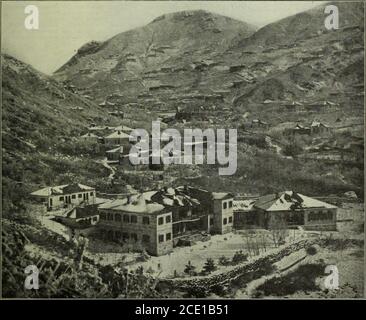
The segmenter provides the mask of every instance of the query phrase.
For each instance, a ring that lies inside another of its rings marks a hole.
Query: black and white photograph
[[[1,298],[6,300],[23,299],[180,299],[260,300],[269,299],[365,299],[364,148],[364,2],[286,1],[1,1],[1,137],[2,176],[1,229]],[[154,312],[145,307],[135,312],[147,314]]]

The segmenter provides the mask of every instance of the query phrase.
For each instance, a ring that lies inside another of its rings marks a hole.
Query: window
[[[121,215],[119,214],[115,214],[115,221],[120,222],[121,220]]]
[[[232,223],[233,221],[233,217],[231,215],[229,218],[229,223]]]
[[[149,217],[143,217],[143,221],[142,219],[143,223],[144,224],[150,224],[150,220]]]
[[[127,214],[123,215],[123,222],[129,223],[130,219],[129,220],[129,215],[125,215]]]
[[[227,218],[224,218],[223,220],[223,224],[226,225],[227,223]]]
[[[131,239],[134,239],[132,240],[137,241],[138,239],[137,234],[133,233],[131,233]]]
[[[229,208],[232,208],[233,204],[233,202],[231,201],[229,201]]]
[[[131,218],[130,222],[133,223],[137,223],[137,216],[133,215],[131,215],[130,220]]]
[[[113,214],[112,213],[108,213],[107,216],[108,221],[109,220],[113,220]]]
[[[223,202],[223,209],[227,209],[227,202]]]
[[[90,196],[93,196],[93,192],[90,192]]]
[[[103,212],[101,212],[100,215],[100,219],[102,220],[106,220],[106,214]]]
[[[164,218],[163,217],[159,217],[158,222],[159,226],[160,225],[164,224]]]
[[[166,216],[166,223],[170,223],[171,221],[171,216],[169,215],[170,216]]]
[[[97,221],[99,219],[97,217],[93,217],[93,221]]]
[[[78,194],[78,198],[82,198],[82,194]]]
[[[210,225],[212,226],[214,223],[214,219],[212,218],[210,218]]]
[[[171,233],[167,233],[166,236],[166,241],[171,240]]]
[[[59,196],[59,201],[64,201],[64,197],[62,195],[60,198]]]
[[[76,195],[74,194],[70,197],[72,197],[72,199],[76,199]]]
[[[120,231],[116,231],[115,234],[115,239],[117,240],[121,239],[121,232]]]
[[[129,239],[129,234],[125,232],[123,232],[122,235],[122,239],[125,241]]]
[[[143,235],[142,238],[142,242],[147,243],[151,242],[150,241],[150,236],[148,235]]]
[[[159,238],[159,243],[164,242],[164,235],[159,235],[158,240]]]

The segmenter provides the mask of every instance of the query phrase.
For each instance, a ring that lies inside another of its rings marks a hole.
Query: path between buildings
[[[114,179],[114,176],[116,172],[116,170],[108,164],[107,159],[108,158],[105,158],[99,162],[112,173],[110,173],[109,177],[108,175],[108,178],[110,181]]]

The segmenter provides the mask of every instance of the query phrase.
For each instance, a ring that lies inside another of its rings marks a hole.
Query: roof
[[[149,203],[145,198],[143,194],[136,195],[130,196],[130,201],[128,201],[128,198],[121,199],[117,199],[113,201],[100,205],[98,209],[107,209],[126,212],[130,213],[143,214],[148,214],[159,213],[165,209],[163,205],[156,203]]]
[[[98,136],[93,133],[88,132],[88,133],[85,134],[80,137],[84,138],[98,138]]]
[[[36,196],[43,196],[60,195],[74,193],[85,191],[93,191],[96,189],[91,187],[80,184],[66,184],[68,185],[63,185],[52,187],[48,187],[32,192],[31,195]]]
[[[233,203],[233,210],[236,211],[248,211],[252,210],[254,203],[255,205],[256,200],[250,199],[248,200],[234,200]]]
[[[200,201],[196,199],[185,193],[184,190],[177,188],[164,188],[158,191],[157,191],[153,194],[149,193],[147,196],[153,201],[157,203],[161,204],[165,206],[171,206],[169,207],[176,206],[184,207],[189,206],[196,206],[200,205]]]
[[[134,130],[135,129],[133,129],[129,127],[124,125],[121,125],[114,128],[115,131],[123,131],[130,132]]]
[[[118,153],[123,153],[123,146],[119,146],[119,147],[106,151],[106,153],[116,153],[120,152]]]
[[[129,139],[130,136],[127,134],[121,131],[116,131],[111,134],[105,137],[106,139],[121,138]]]
[[[222,200],[226,199],[233,198],[233,195],[229,193],[221,192],[213,192],[212,194],[212,198],[215,200]]]
[[[293,191],[286,191],[276,194],[271,194],[260,197],[254,204],[254,207],[267,211],[285,211],[298,209],[315,208],[324,208],[328,209],[337,208],[337,207],[322,201],[302,195]]]

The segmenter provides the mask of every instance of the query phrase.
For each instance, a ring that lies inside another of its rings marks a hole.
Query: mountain
[[[281,44],[292,44],[304,40],[313,38],[325,33],[329,34],[334,31],[327,30],[325,26],[325,19],[328,14],[324,13],[326,6],[333,5],[338,6],[339,18],[339,27],[341,30],[348,27],[363,25],[364,13],[364,4],[361,2],[346,3],[340,2],[333,3],[329,2],[311,9],[269,24],[261,28],[254,34],[248,38],[245,38],[237,45],[241,47],[251,48],[267,48],[271,46],[277,46]]]
[[[170,89],[166,85],[188,91],[195,86],[200,77],[200,68],[213,67],[210,57],[224,51],[232,44],[235,39],[248,37],[255,31],[254,27],[243,22],[202,10],[186,11],[163,15],[157,18],[146,26],[121,33],[104,42],[93,42],[86,44],[78,50],[77,54],[73,57],[54,74],[56,78],[63,81],[69,81],[82,90],[90,90],[100,103],[109,95],[118,92],[125,96],[123,102],[136,102],[137,96],[142,93],[148,93],[151,87],[158,91],[161,85],[163,90]]]
[[[76,86],[80,92],[89,92],[99,103],[109,99],[116,94],[120,95],[119,106],[123,109],[130,105],[147,110],[172,111],[178,108],[229,110],[242,113],[249,106],[254,107],[266,100],[288,101],[330,99],[335,86],[346,92],[354,92],[354,86],[359,84],[363,77],[363,3],[337,3],[340,15],[340,30],[327,31],[324,25],[325,16],[323,5],[267,25],[257,31],[245,23],[201,10],[180,12],[161,16],[146,26],[119,34],[104,43],[91,42],[83,46],[74,57],[57,71],[54,76],[59,80],[69,82]],[[341,103],[349,104],[351,95],[347,97],[338,97]],[[358,72],[344,76],[352,64]],[[229,123],[232,119],[229,114],[219,120]]]

